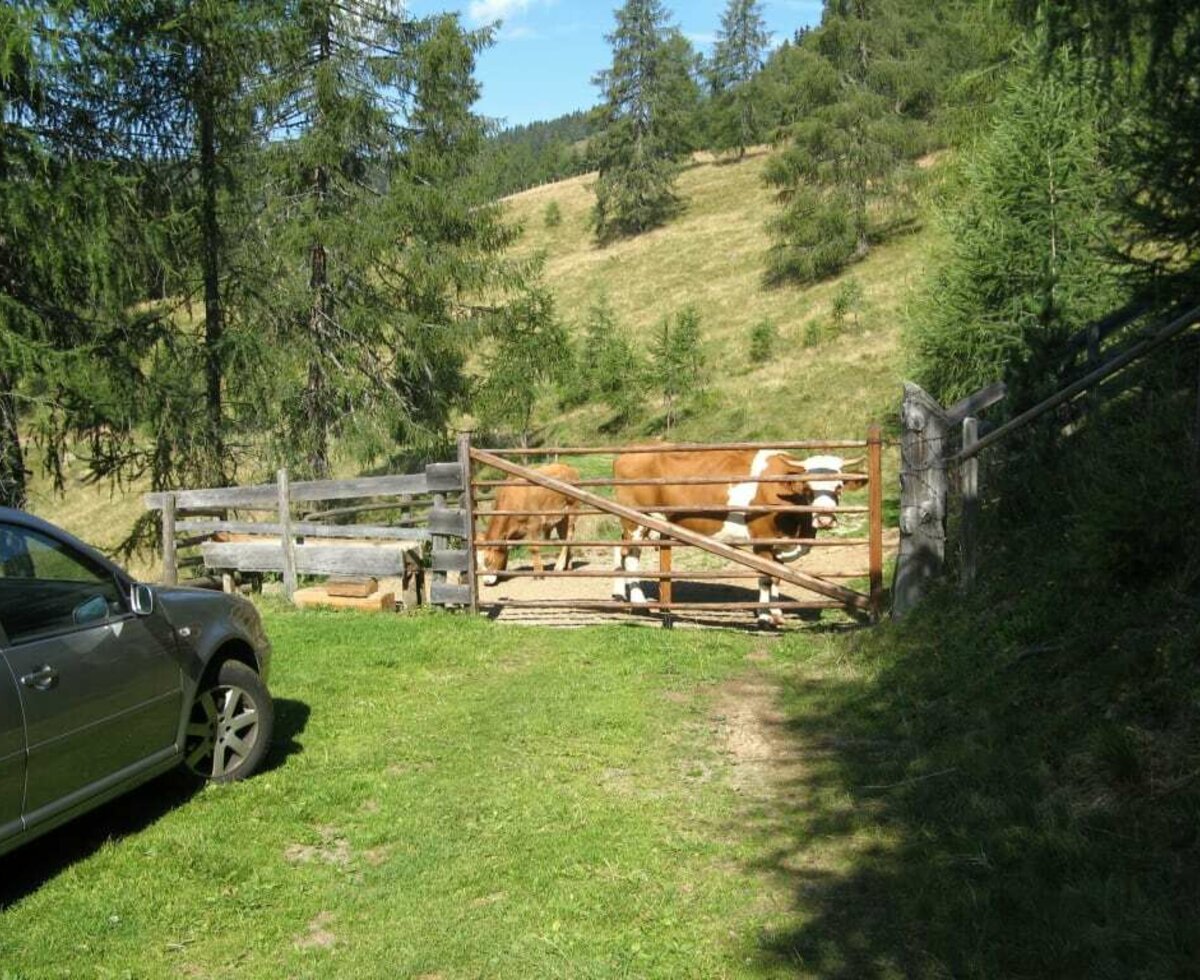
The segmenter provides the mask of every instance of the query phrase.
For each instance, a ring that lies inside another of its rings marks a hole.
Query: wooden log
[[[638,572],[638,577],[645,579],[676,581],[734,581],[739,580],[756,581],[763,576],[756,572],[731,569],[664,569],[656,572]],[[613,578],[613,569],[588,568],[557,571],[550,569],[540,573],[535,570],[521,568],[496,573],[502,581],[511,578],[564,578],[568,579]],[[855,572],[812,573],[817,579],[854,579],[869,578],[866,569]]]
[[[977,573],[978,523],[979,511],[978,484],[979,462],[977,457],[971,456],[960,465],[960,476],[962,500],[962,513],[960,533],[961,556],[960,585],[964,591],[973,588]],[[962,448],[966,450],[978,441],[978,420],[971,416],[962,421]]]
[[[985,409],[998,403],[1007,396],[1007,387],[1004,381],[997,381],[973,393],[946,409],[946,413],[949,425],[956,425],[968,416],[976,416]]]
[[[900,545],[893,590],[893,618],[900,618],[919,602],[931,580],[941,575],[944,567],[946,500],[946,459],[947,418],[941,406],[917,385],[905,383],[902,409]]]
[[[659,550],[659,597],[668,613],[664,620],[663,626],[670,629],[672,625],[669,612],[673,599],[672,550],[669,546]]]
[[[436,505],[429,513],[428,523],[429,531],[442,539],[448,536],[469,538],[466,511],[462,509],[448,508],[442,505]],[[434,545],[438,547],[439,541],[435,537]]]
[[[364,598],[370,596],[378,590],[378,581],[373,577],[359,579],[331,579],[325,583],[324,588],[327,593],[332,596],[352,598]]]
[[[686,602],[682,601],[667,603],[657,600],[647,600],[644,604],[617,600],[580,599],[484,600],[483,605],[504,608],[570,608],[634,612],[657,609],[675,609],[683,611],[746,610],[771,609],[826,609],[843,608],[844,604],[835,600],[772,600],[765,602]]]
[[[168,585],[176,585],[178,581],[178,568],[176,552],[176,499],[174,494],[165,494],[162,505],[163,582]]]
[[[876,424],[870,427],[868,437],[868,471],[870,502],[868,559],[869,567],[869,585],[872,616],[877,622],[882,615],[884,598],[883,589],[883,517],[882,432],[880,426]]]
[[[472,469],[470,432],[459,435],[457,446],[460,487],[463,491],[461,498],[466,531],[464,535],[467,554],[466,582],[470,595],[469,607],[471,612],[478,612],[478,585],[476,579],[477,564],[473,542],[475,533],[473,490],[470,480]]]
[[[460,492],[463,487],[463,474],[465,471],[460,460],[453,463],[435,463],[427,465],[425,469],[425,476],[428,490],[432,492]]]
[[[294,602],[299,608],[321,607],[325,608],[352,609],[367,612],[394,612],[396,607],[395,593],[375,591],[368,596],[347,596],[330,593],[326,587],[313,586],[297,590],[294,596]]]
[[[442,493],[438,492],[433,494],[434,505],[429,515],[429,529],[431,533],[432,548],[433,552],[446,551],[450,550],[450,537],[436,526],[433,520],[433,515],[444,513],[446,509],[446,496]],[[430,578],[430,589],[429,600],[430,604],[438,604],[434,596],[439,586],[448,586],[448,576],[445,570],[434,570]]]
[[[286,468],[280,468],[277,473],[278,516],[281,545],[279,549],[285,596],[292,601],[297,585],[297,574],[294,549],[294,541],[291,530],[290,501],[291,503],[289,476]],[[205,557],[207,563],[208,555],[206,548]]]

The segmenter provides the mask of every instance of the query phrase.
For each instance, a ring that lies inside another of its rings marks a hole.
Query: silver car
[[[223,782],[244,778],[261,766],[270,745],[274,714],[267,683],[271,649],[256,608],[246,599],[205,590],[139,584],[98,552],[53,525],[20,511],[0,507],[0,854],[180,764],[199,778]]]

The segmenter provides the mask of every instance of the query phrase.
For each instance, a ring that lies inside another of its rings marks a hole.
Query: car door
[[[167,633],[149,628],[148,619],[133,614],[118,578],[106,567],[57,538],[23,526],[0,524],[0,625],[4,633],[4,658],[16,683],[24,716],[27,751],[24,815],[29,827],[172,755],[181,717],[181,672]]]
[[[23,716],[16,682],[2,656],[0,656],[0,842],[21,830],[21,815],[25,784],[26,752]]]

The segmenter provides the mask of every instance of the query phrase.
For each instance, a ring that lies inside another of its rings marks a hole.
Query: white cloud
[[[523,13],[533,6],[548,2],[545,0],[472,0],[468,8],[468,17],[474,24],[484,24],[491,23],[497,20],[506,20]]]

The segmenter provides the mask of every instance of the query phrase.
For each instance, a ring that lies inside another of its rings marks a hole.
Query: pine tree
[[[651,349],[651,381],[663,397],[665,430],[668,435],[680,418],[684,405],[703,394],[705,383],[705,357],[701,336],[700,314],[694,306],[687,306],[673,317],[665,317],[660,321]]]
[[[667,12],[660,0],[628,0],[616,11],[617,27],[607,38],[612,47],[612,66],[595,77],[604,101],[595,113],[600,132],[592,142],[599,169],[593,222],[597,237],[603,242],[619,235],[633,235],[662,224],[680,209],[680,201],[674,190],[681,157],[693,148],[699,91],[693,76],[695,61],[689,44],[678,31],[669,26]]]
[[[278,123],[288,135],[275,150],[280,190],[268,206],[279,284],[267,308],[286,365],[279,378],[281,452],[316,477],[329,473],[332,438],[346,437],[362,457],[386,454],[396,442],[430,448],[444,438],[450,414],[469,394],[464,368],[466,343],[524,282],[522,271],[500,256],[512,237],[488,196],[477,166],[485,132],[483,121],[470,110],[480,91],[473,74],[476,53],[491,39],[489,31],[465,32],[452,15],[409,21],[386,4],[312,0],[291,39],[291,64],[276,69],[290,84],[280,101]]]
[[[937,108],[953,78],[994,57],[1004,37],[1003,18],[989,9],[982,15],[968,6],[922,0],[830,0],[820,28],[805,37],[801,45],[811,53],[803,67],[806,84],[786,151],[771,161],[766,180],[778,189],[783,210],[769,225],[776,241],[769,258],[768,281],[809,281],[831,275],[848,263],[865,257],[874,242],[909,227],[915,218],[912,194],[919,175],[913,161],[938,143]]]
[[[729,0],[723,13],[711,64],[710,79],[714,94],[714,104],[712,108],[712,147],[717,150],[736,149],[739,158],[743,157],[748,146],[760,142],[764,133],[758,109],[760,98],[752,83],[761,68],[770,40],[760,0]]]
[[[511,305],[505,312],[494,348],[485,360],[485,373],[478,400],[480,418],[486,426],[507,425],[516,428],[522,447],[528,446],[533,426],[534,409],[541,394],[550,386],[562,380],[569,358],[569,342],[565,329],[556,316],[552,296],[543,290],[531,290],[526,296]]]
[[[1111,261],[1119,220],[1116,191],[1120,176],[1105,158],[1104,125],[1097,102],[1076,81],[1094,74],[1094,65],[1059,56],[1052,73],[1043,74],[1041,54],[1029,47],[998,105],[994,124],[962,166],[961,195],[945,215],[946,245],[912,314],[907,340],[918,380],[943,401],[950,402],[994,380],[1006,378],[1014,388],[1014,404],[1029,404],[1046,381],[1052,389],[1058,382],[1040,375],[1045,358],[1068,335],[1120,303],[1122,269]]]

